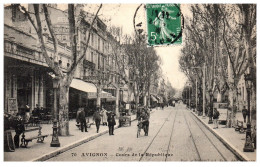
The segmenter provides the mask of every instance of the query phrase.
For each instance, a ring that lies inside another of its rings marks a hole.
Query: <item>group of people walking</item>
[[[106,111],[102,106],[101,110],[98,106],[97,108],[93,115],[93,122],[95,122],[96,128],[96,132],[99,133],[100,125],[102,120],[102,125],[110,127],[109,128],[109,135],[114,135],[114,126],[116,125],[115,116],[116,115],[115,113],[110,111],[111,112]],[[89,123],[89,119],[88,122],[86,119],[86,115],[84,109],[85,108],[79,108],[77,112],[76,122],[79,123],[80,123],[80,128],[82,132],[88,132],[87,127],[87,122]]]

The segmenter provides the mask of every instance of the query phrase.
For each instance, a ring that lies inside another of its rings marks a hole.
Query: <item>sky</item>
[[[162,61],[162,66],[161,66],[163,73],[166,76],[163,78],[168,78],[169,81],[173,87],[179,90],[181,90],[184,86],[187,80],[186,76],[180,71],[179,66],[179,62],[180,52],[183,46],[181,45],[175,45],[173,46],[155,47],[157,54],[161,57]],[[114,5],[104,4],[103,9],[100,11],[101,15],[100,17],[105,16],[110,16],[111,20],[109,19],[107,22],[108,25],[115,25],[120,27],[122,26],[123,33],[128,34],[130,35],[134,33],[133,22],[134,12],[135,14],[136,8],[140,5],[138,4],[128,4]],[[145,23],[146,21],[146,17],[144,8],[141,7],[137,12],[136,23],[142,22]],[[186,5],[182,7],[184,10],[182,11],[187,11],[187,7]],[[146,26],[142,27],[142,28],[146,29]],[[185,42],[183,39],[183,43]]]

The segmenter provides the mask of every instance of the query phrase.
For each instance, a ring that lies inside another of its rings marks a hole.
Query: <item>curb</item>
[[[88,136],[88,137],[81,140],[75,142],[71,144],[65,146],[49,153],[47,153],[39,157],[32,160],[30,161],[34,162],[41,161],[45,161],[55,156],[67,151],[76,147],[90,141],[99,137],[109,132],[109,130],[106,130],[97,134],[91,135],[93,136]],[[114,130],[119,128],[119,125],[118,125],[116,126],[115,126]],[[130,121],[132,122],[136,120],[137,119],[133,119],[133,120]]]
[[[254,161],[252,160],[251,160],[243,153],[235,147],[229,142],[226,140],[225,139],[222,135],[215,131],[204,122],[194,113],[193,112],[192,110],[191,112],[203,125],[217,137],[229,150],[239,158],[239,160],[244,161]]]

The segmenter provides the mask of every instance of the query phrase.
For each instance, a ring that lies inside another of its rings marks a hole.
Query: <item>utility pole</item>
[[[203,73],[203,118],[206,118],[205,113],[206,98],[206,89],[205,91],[206,87],[206,62],[204,62]]]
[[[195,103],[196,109],[196,110],[195,110],[197,114],[197,101],[198,96],[197,83],[197,76],[196,78],[196,100],[195,101],[196,105]]]
[[[189,82],[189,107],[191,110],[191,89],[190,91],[191,87],[191,84]]]

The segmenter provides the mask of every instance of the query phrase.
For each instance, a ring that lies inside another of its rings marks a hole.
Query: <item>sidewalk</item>
[[[99,133],[96,133],[96,126],[91,124],[91,128],[88,128],[88,132],[82,132],[75,126],[76,122],[74,118],[69,121],[69,126],[70,136],[59,136],[60,147],[50,147],[50,145],[52,138],[52,124],[41,124],[42,126],[42,134],[48,134],[48,138],[45,138],[44,143],[36,143],[37,139],[33,140],[33,141],[28,143],[28,148],[18,148],[13,152],[4,152],[4,161],[43,161],[49,159],[49,158],[66,151],[77,146],[94,139],[102,135],[109,135],[108,132],[108,126],[105,126],[101,125],[100,128]],[[34,131],[32,132],[27,132],[26,135],[27,137],[32,136],[38,135],[38,131]],[[136,119],[136,115],[131,115],[131,121],[134,121]],[[117,129],[119,124],[117,118],[116,120],[116,124],[115,129]],[[90,117],[88,121],[92,122],[92,117]],[[12,136],[14,137],[15,133],[13,131]],[[21,135],[20,138],[21,140]]]
[[[242,159],[246,161],[256,161],[256,148],[254,152],[243,152],[243,150],[245,142],[245,138],[246,134],[237,132],[234,128],[226,128],[225,125],[220,125],[219,123],[219,128],[217,129],[213,129],[213,124],[208,124],[209,117],[202,118],[202,116],[198,116],[198,115],[191,111],[191,113],[203,123],[214,135],[218,138],[235,154]],[[243,118],[241,112],[238,112],[236,116],[237,120],[242,121],[243,121]]]

